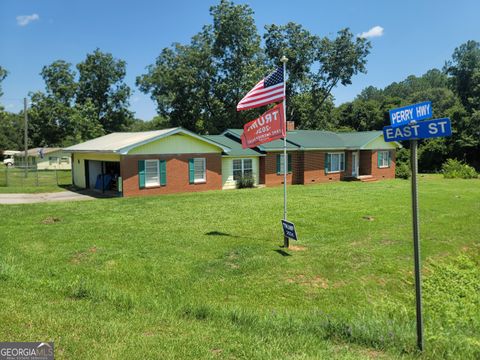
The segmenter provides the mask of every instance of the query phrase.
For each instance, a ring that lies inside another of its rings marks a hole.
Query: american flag
[[[279,101],[284,99],[284,88],[283,67],[279,66],[275,71],[267,76],[255,85],[255,87],[247,93],[243,99],[237,104],[237,111],[248,110]]]

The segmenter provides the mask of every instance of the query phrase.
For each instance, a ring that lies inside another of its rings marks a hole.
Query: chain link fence
[[[51,186],[67,186],[72,184],[71,170],[39,170],[35,167],[23,168],[25,167],[13,167],[5,166],[0,168],[0,186],[5,187],[28,187]]]

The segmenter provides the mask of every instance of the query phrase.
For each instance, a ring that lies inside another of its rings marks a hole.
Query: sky
[[[0,65],[8,70],[9,74],[2,84],[4,94],[0,101],[7,111],[17,112],[23,107],[23,98],[30,92],[44,90],[44,82],[39,74],[42,67],[60,59],[76,64],[84,60],[86,55],[97,48],[127,62],[127,75],[125,81],[132,88],[131,109],[137,118],[149,120],[156,115],[155,105],[148,95],[142,93],[135,87],[135,78],[146,72],[146,67],[154,62],[161,50],[175,42],[185,43],[205,25],[212,22],[208,8],[219,1],[199,0],[152,1],[95,0],[70,1],[58,0],[0,0]],[[291,21],[301,24],[312,33],[322,36],[334,37],[338,30],[347,27],[356,35],[368,37],[373,45],[367,60],[367,74],[359,74],[352,79],[352,84],[346,87],[340,86],[333,90],[336,105],[353,100],[360,91],[370,85],[382,88],[394,81],[401,81],[409,75],[419,76],[432,68],[441,68],[451,56],[455,48],[468,40],[480,41],[480,27],[478,17],[480,13],[480,0],[435,1],[409,0],[396,1],[312,0],[236,0],[235,3],[247,3],[254,11],[256,24],[261,35],[265,25],[274,23],[280,25]]]

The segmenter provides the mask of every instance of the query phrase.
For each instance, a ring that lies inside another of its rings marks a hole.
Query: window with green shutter
[[[192,158],[193,159],[189,159],[189,183],[192,184],[194,183],[195,179],[194,159]]]
[[[377,164],[378,168],[386,168],[390,167],[390,152],[388,151],[378,151],[377,154]]]
[[[345,171],[345,153],[326,153],[325,156],[325,173],[336,173],[340,172]]]
[[[166,175],[167,177],[166,170],[166,160],[161,160],[160,163],[160,184],[161,186],[165,186],[166,184]]]
[[[138,163],[138,173],[139,187],[140,189],[145,188],[145,161],[143,160],[139,160]]]
[[[197,183],[205,183],[207,179],[206,178],[206,158],[192,158],[194,159],[189,159],[189,182],[190,184]]]

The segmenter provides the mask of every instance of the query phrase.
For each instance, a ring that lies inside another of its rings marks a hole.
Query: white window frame
[[[378,151],[377,156],[378,157],[380,157],[380,154],[382,154],[382,164],[377,166],[379,167],[377,168],[389,168],[390,166],[390,152],[387,150],[381,150],[383,151]],[[377,160],[377,165],[378,163],[378,158]],[[385,160],[385,159],[387,159],[386,163]]]
[[[345,152],[331,152],[327,153],[327,155],[329,158],[329,166],[328,173],[337,173],[344,172],[345,170],[346,165],[345,162]],[[338,170],[332,170],[331,166],[332,164],[332,155],[339,156],[338,163]],[[341,159],[343,155],[343,167],[341,167],[342,162]]]
[[[194,183],[205,183],[206,181],[206,158],[194,158],[193,166],[194,168]],[[195,170],[196,168],[196,162],[201,160],[202,162],[203,160],[203,177],[201,178],[197,178],[196,175],[197,175]]]
[[[156,160],[148,159],[143,161],[145,161],[145,186],[146,188],[153,187],[159,187],[160,185],[160,167],[159,160]],[[157,173],[158,182],[154,183],[148,183],[148,172],[147,174],[148,163],[156,163]]]
[[[54,156],[49,156],[48,158],[49,162],[49,166],[50,165],[58,164],[59,162],[59,158]]]
[[[253,178],[253,159],[249,158],[243,158],[239,159],[233,159],[232,164],[232,174],[234,181],[238,181],[239,180],[235,180],[235,173],[234,162],[236,161],[240,161],[241,165],[240,169],[241,175],[239,176],[243,177],[245,176],[245,172],[246,170],[250,170]],[[251,165],[251,167],[250,168],[246,168],[245,163],[246,161],[250,161]]]

